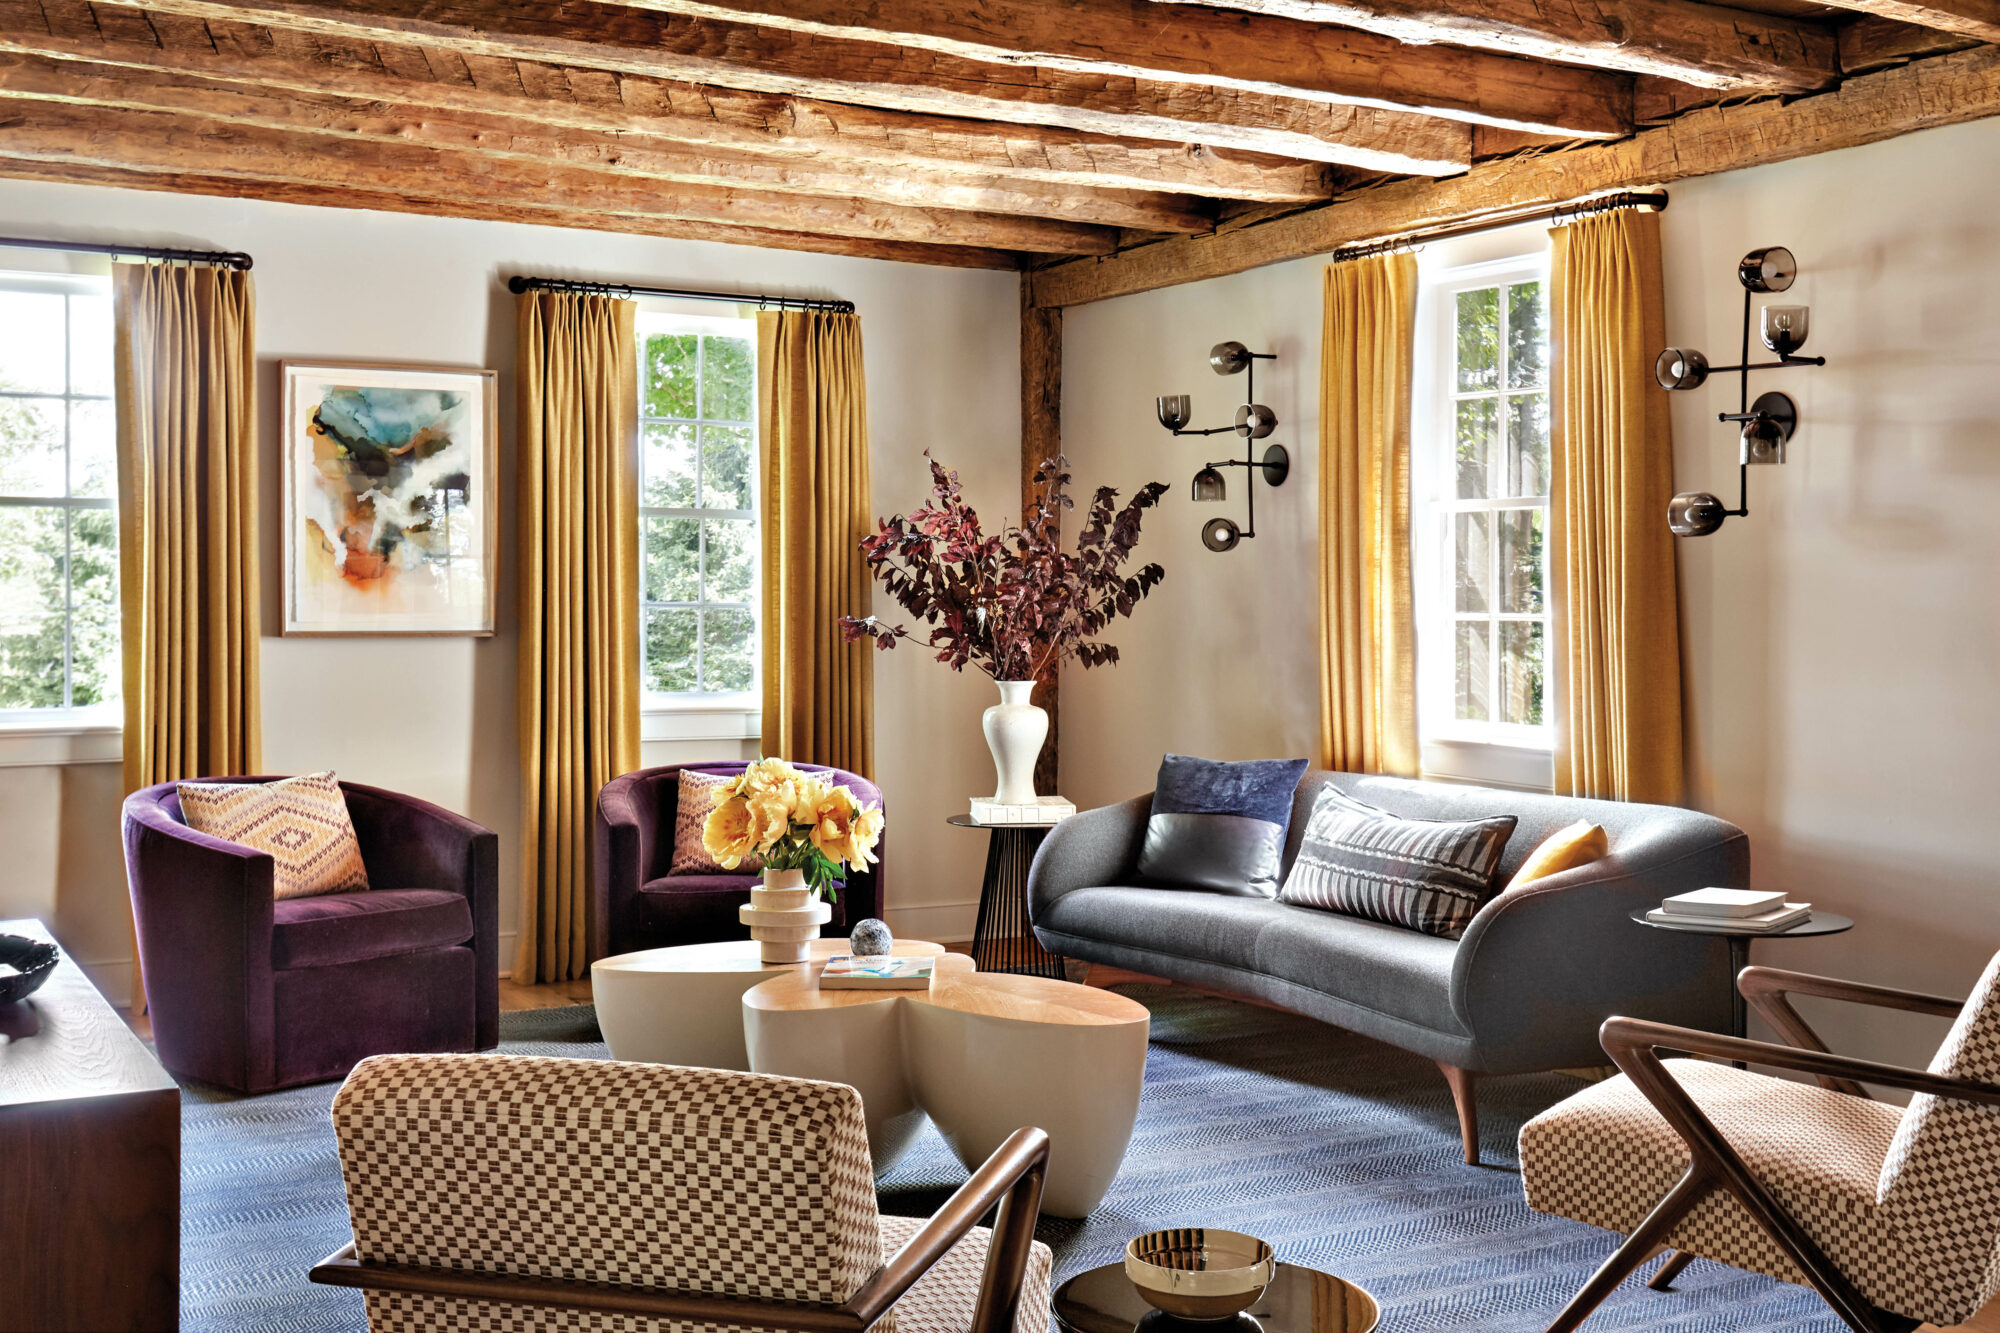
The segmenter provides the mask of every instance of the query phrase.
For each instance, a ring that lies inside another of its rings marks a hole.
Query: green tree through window
[[[82,709],[113,705],[121,695],[110,296],[103,279],[0,273],[0,711]]]
[[[754,326],[751,321],[641,315],[640,324],[642,595],[643,682],[647,693],[669,695],[742,693],[755,689],[757,678],[757,563]]]

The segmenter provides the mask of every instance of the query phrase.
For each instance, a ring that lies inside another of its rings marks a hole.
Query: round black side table
[[[1032,933],[1027,910],[1026,887],[1029,868],[1037,849],[1053,825],[992,825],[977,823],[968,815],[952,815],[947,822],[956,827],[987,830],[990,834],[975,929],[973,957],[979,972],[1005,972],[1065,980],[1063,961],[1046,951]]]
[[[1756,939],[1788,939],[1837,934],[1851,929],[1854,923],[1851,919],[1815,909],[1808,918],[1784,930],[1764,932],[1731,931],[1728,919],[1718,918],[1714,924],[1696,924],[1664,923],[1649,919],[1648,912],[1655,909],[1640,908],[1632,911],[1631,920],[1656,929],[1723,937],[1727,940],[1729,952],[1728,982],[1732,1004],[1732,1035],[1741,1039],[1747,1035],[1747,1006],[1735,980],[1748,963],[1750,942]]]
[[[1273,1282],[1247,1314],[1221,1323],[1198,1323],[1166,1318],[1143,1299],[1119,1263],[1090,1269],[1063,1282],[1054,1293],[1053,1310],[1060,1333],[1133,1333],[1143,1319],[1147,1333],[1244,1333],[1261,1329],[1261,1333],[1371,1333],[1380,1323],[1380,1306],[1368,1291],[1338,1276],[1309,1268],[1279,1262]]]

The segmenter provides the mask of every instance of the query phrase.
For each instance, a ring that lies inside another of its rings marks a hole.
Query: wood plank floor
[[[500,1004],[503,1011],[557,1007],[591,1002],[591,988],[588,979],[537,985],[518,984],[503,978],[500,983]],[[1092,966],[1084,984],[1101,987],[1130,983],[1157,983],[1160,979],[1109,967]],[[1996,1300],[1967,1323],[1955,1327],[1967,1333],[2000,1333],[2000,1300]],[[1939,1333],[1935,1326],[1927,1324],[1920,1327],[1917,1333]],[[953,951],[968,952],[964,945],[952,945]]]

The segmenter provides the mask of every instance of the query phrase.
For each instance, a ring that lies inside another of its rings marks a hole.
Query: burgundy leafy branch
[[[1023,526],[1008,525],[989,537],[973,508],[962,499],[959,477],[925,452],[933,482],[925,504],[910,514],[887,518],[859,545],[870,573],[908,614],[930,628],[923,636],[874,617],[841,619],[842,634],[849,643],[867,638],[886,651],[902,639],[925,643],[953,671],[974,665],[997,680],[1036,680],[1070,657],[1086,668],[1117,663],[1118,648],[1098,640],[1115,618],[1128,617],[1165,576],[1161,565],[1148,563],[1128,575],[1123,568],[1138,543],[1144,510],[1155,507],[1168,485],[1148,482],[1120,508],[1116,489],[1100,486],[1091,499],[1073,554],[1061,550],[1061,515],[1074,509],[1066,458],[1060,455],[1039,465],[1034,478],[1040,498]]]

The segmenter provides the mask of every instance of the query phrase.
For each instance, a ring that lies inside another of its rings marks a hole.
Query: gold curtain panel
[[[1415,702],[1415,644],[1410,542],[1410,428],[1414,323],[1417,271],[1413,255],[1398,253],[1335,263],[1325,269],[1321,391],[1320,508],[1320,597],[1321,765],[1330,769],[1416,776],[1419,764]]]
[[[872,645],[842,641],[839,618],[869,614],[870,582],[857,545],[872,529],[865,386],[859,316],[815,311],[765,311],[759,313],[759,414],[764,466],[761,506],[763,570],[763,754],[830,766],[874,778]]]
[[[1675,548],[1665,518],[1673,487],[1668,398],[1651,382],[1652,357],[1665,342],[1659,220],[1656,213],[1625,210],[1579,220],[1552,231],[1553,344],[1550,579],[1552,596],[1551,672],[1556,702],[1555,790],[1560,794],[1678,804],[1685,796]]]
[[[514,978],[533,983],[584,976],[587,968],[593,804],[604,782],[639,766],[639,594],[635,303],[594,295],[530,292],[518,297],[517,428],[520,544],[519,728],[523,767],[523,903]]]

